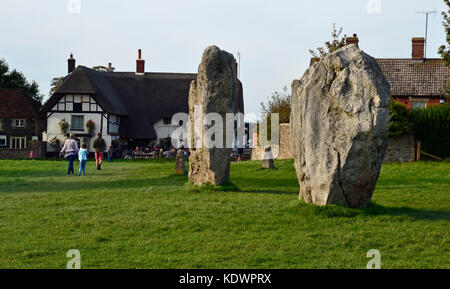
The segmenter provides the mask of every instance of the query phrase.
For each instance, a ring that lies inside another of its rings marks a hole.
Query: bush
[[[61,129],[61,133],[64,135],[66,135],[67,132],[69,128],[69,124],[64,120],[66,119],[62,119],[59,123],[60,129]]]
[[[420,109],[416,109],[411,112],[412,118],[412,128],[414,135],[417,140],[422,142],[422,150],[426,152],[443,158],[450,157],[450,104],[445,104],[443,105],[438,105]]]
[[[390,113],[389,132],[389,136],[394,137],[404,135],[408,135],[412,133],[411,112],[404,105],[392,99],[389,108]]]
[[[95,129],[95,123],[91,120],[90,120],[86,122],[86,127],[88,131],[88,133],[92,135]]]
[[[290,123],[291,101],[291,95],[288,91],[287,85],[283,87],[283,92],[274,92],[268,100],[267,103],[262,102],[261,105],[262,111],[267,114],[269,118],[271,113],[279,113],[279,123]],[[270,123],[270,118],[267,122]]]

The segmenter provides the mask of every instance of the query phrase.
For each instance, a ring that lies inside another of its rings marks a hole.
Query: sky
[[[47,100],[51,78],[67,75],[67,57],[73,53],[78,65],[91,66],[113,64],[117,71],[135,71],[137,51],[141,47],[147,72],[177,72],[196,73],[203,51],[208,45],[215,45],[235,55],[240,52],[240,78],[244,87],[245,112],[255,114],[247,116],[247,120],[254,120],[261,111],[260,103],[267,100],[273,92],[282,90],[285,85],[289,88],[293,80],[301,77],[309,65],[310,58],[309,49],[321,46],[329,39],[333,23],[337,24],[347,35],[358,34],[361,49],[376,58],[411,58],[411,38],[425,36],[425,15],[416,12],[437,10],[437,14],[430,15],[428,34],[428,58],[440,57],[437,53],[438,47],[446,42],[440,12],[447,9],[442,0],[259,0],[71,0],[0,0],[0,57],[6,60],[10,67],[23,72],[28,79],[37,81]]]

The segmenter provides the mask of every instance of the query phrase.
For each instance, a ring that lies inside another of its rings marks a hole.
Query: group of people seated
[[[136,146],[123,152],[125,158],[174,158],[177,150],[173,146],[165,147],[158,145],[151,144],[147,146]],[[186,157],[188,156],[188,151],[182,148]]]
[[[121,157],[130,159],[141,158],[175,158],[177,151],[178,150],[171,145],[163,145],[151,143],[151,144],[144,146],[140,145],[136,145],[128,142],[123,142],[114,152],[117,157]],[[244,150],[243,148],[234,149],[231,155],[232,160],[239,162],[243,160]],[[185,149],[183,145],[181,148],[183,151],[185,157],[189,157],[189,149]]]

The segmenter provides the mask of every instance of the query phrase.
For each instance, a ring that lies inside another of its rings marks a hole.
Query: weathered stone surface
[[[389,116],[389,85],[374,58],[361,51],[357,45],[348,45],[325,57],[310,67],[301,79],[293,82],[292,89],[291,142],[300,189],[299,198],[304,198],[306,202],[320,205],[333,204],[341,204],[353,207],[362,207],[370,203],[386,150]]]
[[[190,144],[191,152],[189,166],[189,181],[197,185],[209,183],[215,185],[225,184],[229,180],[229,175],[231,156],[231,149],[226,147],[226,113],[236,113],[239,107],[238,103],[241,87],[237,79],[236,62],[232,54],[226,52],[221,50],[215,46],[210,46],[205,49],[198,71],[198,76],[196,81],[192,81],[189,96],[189,106],[190,126],[189,128],[191,136]],[[221,115],[223,120],[223,144],[222,148],[215,147],[211,148],[203,147],[199,149],[197,139],[205,136],[205,132],[211,127],[203,124],[194,128],[195,122],[201,122],[207,113],[217,113]],[[202,110],[202,114],[195,117],[194,112],[195,106],[200,106]]]
[[[266,168],[273,169],[274,167],[274,158],[272,152],[272,148],[269,146],[264,149],[264,154],[262,164],[262,168]]]
[[[176,175],[183,175],[186,173],[185,162],[184,153],[182,150],[178,150],[176,153],[175,172]]]

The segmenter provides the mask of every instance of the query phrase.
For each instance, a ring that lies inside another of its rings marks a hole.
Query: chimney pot
[[[75,66],[76,62],[74,58],[73,59],[73,55],[74,54],[70,53],[70,58],[68,60],[68,74],[69,74],[75,70]]]
[[[351,37],[347,37],[346,40],[346,45],[350,45],[354,44],[359,45],[359,38],[358,38],[356,33]]]
[[[415,37],[417,38],[412,38],[412,60],[415,61],[423,61],[424,59],[425,39],[426,38],[420,37]]]
[[[141,49],[138,49],[138,59],[136,61],[136,75],[144,75],[145,71],[145,60],[141,59]]]

